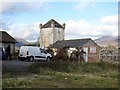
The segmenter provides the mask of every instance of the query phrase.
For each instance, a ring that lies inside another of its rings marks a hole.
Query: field
[[[30,66],[26,72],[15,72],[7,70],[4,69],[3,74],[3,88],[117,88],[119,87],[118,69],[118,63],[114,63],[105,62],[87,63],[76,62],[66,61],[52,61],[48,62],[36,62]]]

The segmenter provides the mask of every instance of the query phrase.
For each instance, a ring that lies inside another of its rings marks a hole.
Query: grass
[[[16,75],[13,75],[12,77],[11,72],[4,72],[3,77],[3,88],[9,87],[30,88],[67,88],[116,88],[119,86],[118,79],[118,64],[114,64],[106,62],[90,63],[80,63],[76,62],[60,61],[52,61],[50,62],[37,62],[33,64],[29,67],[28,71],[26,73],[25,71],[23,75],[18,75],[14,73]]]

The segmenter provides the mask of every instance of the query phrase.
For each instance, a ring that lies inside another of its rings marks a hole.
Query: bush
[[[17,59],[18,57],[18,52],[14,52],[11,54],[12,56],[11,55],[12,59]]]
[[[68,58],[66,50],[64,48],[59,50],[58,51],[56,56],[54,56],[54,60],[67,60]]]

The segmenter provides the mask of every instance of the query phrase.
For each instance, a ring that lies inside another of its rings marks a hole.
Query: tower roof
[[[49,20],[48,22],[41,26],[41,28],[46,28],[51,27],[51,24],[54,23],[55,27],[61,28],[65,28],[63,26],[53,19]]]

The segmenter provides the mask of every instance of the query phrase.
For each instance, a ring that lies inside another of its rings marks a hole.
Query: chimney
[[[67,24],[63,23],[62,27],[64,28],[62,29],[65,29],[65,25]]]
[[[40,24],[39,26],[40,30],[42,28],[42,24]]]

